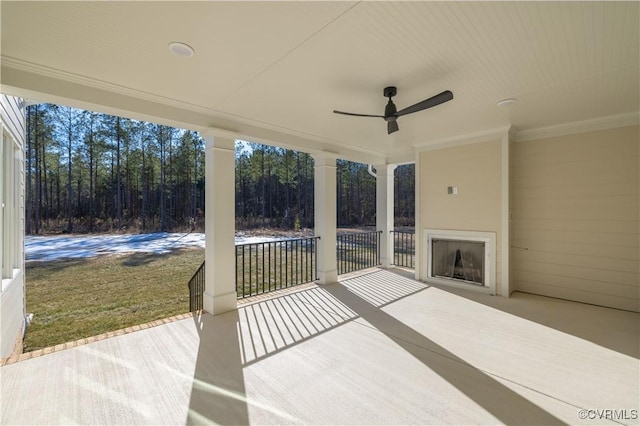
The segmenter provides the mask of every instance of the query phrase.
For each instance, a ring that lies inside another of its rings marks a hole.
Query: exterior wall
[[[2,274],[2,286],[0,296],[0,354],[3,359],[13,354],[22,353],[22,338],[25,313],[24,244],[25,219],[24,214],[25,201],[24,186],[25,115],[18,98],[0,95],[1,153],[0,174],[2,181],[0,187],[0,194],[6,202],[4,207],[0,211],[0,241],[0,257],[3,261]]]
[[[640,206],[639,189],[640,183],[639,130],[638,125],[620,128],[517,143],[512,144],[511,180],[512,234],[512,268],[515,290],[636,311],[640,311]]]
[[[14,278],[11,283],[4,288],[1,295],[1,341],[2,359],[15,355],[21,354],[23,350],[22,343],[24,320],[24,299],[25,295],[24,290],[24,274],[22,269]]]
[[[418,153],[418,175],[419,187],[417,197],[419,227],[416,231],[416,241],[422,243],[424,229],[462,230],[492,232],[496,232],[496,287],[498,294],[502,294],[502,271],[501,264],[502,242],[502,140],[497,140],[426,151]],[[421,246],[416,261],[420,263],[419,269],[423,279],[427,269],[423,259],[426,248]],[[449,195],[446,190],[450,186],[458,187],[458,195]]]

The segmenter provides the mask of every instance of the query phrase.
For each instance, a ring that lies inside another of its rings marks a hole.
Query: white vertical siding
[[[21,150],[24,150],[25,145],[26,123],[24,110],[21,106],[22,100],[19,98],[4,95],[0,95],[0,116],[5,130],[9,132],[9,134],[19,145]]]
[[[20,99],[0,94],[0,119],[3,150],[6,155],[3,159],[4,164],[2,170],[6,167],[11,171],[15,180],[9,185],[11,196],[10,211],[1,214],[3,221],[5,214],[9,221],[7,230],[15,232],[1,236],[0,255],[10,261],[6,272],[3,276],[0,298],[1,307],[0,338],[0,354],[3,359],[10,356],[18,344],[19,351],[25,313],[24,246],[25,218],[25,170],[24,166],[25,134],[25,116]],[[3,179],[1,186],[5,188],[4,173],[2,173]],[[9,251],[10,256],[6,256],[5,250]]]

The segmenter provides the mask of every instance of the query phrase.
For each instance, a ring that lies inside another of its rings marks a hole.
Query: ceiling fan
[[[402,116],[413,113],[436,106],[453,99],[453,93],[448,90],[403,109],[398,111],[391,98],[397,94],[397,88],[392,86],[384,88],[383,92],[384,96],[390,98],[386,106],[384,115],[374,115],[353,113],[334,110],[333,113],[361,117],[373,117],[382,118],[387,122],[388,134],[390,134],[399,130],[397,119]]]

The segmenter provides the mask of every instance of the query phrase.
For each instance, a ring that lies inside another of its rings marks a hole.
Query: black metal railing
[[[203,297],[205,286],[205,261],[201,265],[191,278],[188,283],[189,293],[189,300],[190,312],[194,312],[203,309]]]
[[[393,242],[394,251],[393,258],[393,264],[397,266],[415,269],[415,232],[397,231],[391,231],[391,235]]]
[[[236,291],[239,299],[310,282],[317,280],[317,248],[319,237],[303,238],[236,245]]]
[[[336,247],[337,251],[337,265],[338,275],[372,267],[380,265],[380,248],[381,231],[371,231],[369,232],[342,234],[338,234]]]
[[[236,245],[236,290],[238,298],[244,298],[314,281],[318,279],[317,268],[317,252],[319,237],[305,238]],[[336,248],[338,275],[381,265],[380,250],[381,231],[343,234],[337,235]],[[414,268],[415,238],[414,233],[399,231],[391,231],[394,245],[394,265],[410,268]],[[204,262],[189,281],[190,301],[190,311],[203,309],[205,271]]]

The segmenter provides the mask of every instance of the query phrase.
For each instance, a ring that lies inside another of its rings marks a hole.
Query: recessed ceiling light
[[[193,48],[185,43],[179,42],[171,42],[168,46],[171,52],[178,56],[184,57],[188,57],[193,56],[195,52]]]
[[[508,99],[504,99],[498,102],[497,101],[497,106],[502,107],[507,107],[513,105],[516,101],[516,99],[510,98]]]

